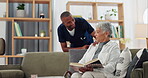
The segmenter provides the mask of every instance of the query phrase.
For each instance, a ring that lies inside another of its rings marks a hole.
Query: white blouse
[[[93,69],[95,70],[93,71],[99,71],[104,73],[107,78],[109,78],[113,77],[113,73],[114,73],[117,62],[119,58],[120,52],[120,50],[118,44],[114,42],[110,41],[109,42],[105,44],[102,48],[101,52],[98,54],[98,58],[102,64],[104,68]],[[93,47],[92,43],[82,58],[79,62],[79,63],[83,64],[91,60],[92,60],[93,57],[97,49],[99,44],[97,44],[94,46]]]

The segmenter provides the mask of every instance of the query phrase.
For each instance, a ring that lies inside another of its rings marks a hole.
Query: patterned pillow
[[[148,61],[148,53],[146,49],[144,49],[140,58],[137,63],[136,62],[135,68],[142,68],[143,66],[143,62]]]
[[[127,48],[125,48],[121,53],[119,59],[117,63],[116,69],[115,76],[119,78],[124,78],[127,72],[127,67],[128,69],[129,64],[132,60],[132,58],[130,50]]]

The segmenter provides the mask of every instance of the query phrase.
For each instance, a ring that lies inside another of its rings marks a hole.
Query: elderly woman
[[[74,73],[73,73],[71,77],[72,78],[112,78],[113,76],[113,72],[114,74],[116,64],[120,54],[120,50],[118,44],[114,42],[110,41],[111,33],[112,35],[111,24],[108,22],[103,22],[99,23],[96,27],[96,31],[95,35],[97,44],[91,44],[87,51],[79,62],[79,63],[83,64],[87,62],[92,60],[93,59],[98,58],[102,64],[103,68],[99,68],[100,65],[98,64],[99,65],[94,64],[99,67],[97,68],[93,68],[93,65],[90,64],[84,67],[79,68],[75,67],[73,67],[75,71],[79,71]]]

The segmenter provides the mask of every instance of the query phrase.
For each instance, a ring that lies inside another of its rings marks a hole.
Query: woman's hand
[[[79,71],[83,72],[83,73],[87,71],[93,71],[93,68],[89,67],[82,67],[78,69],[80,70]]]
[[[79,71],[79,67],[73,66],[71,66],[74,71]]]
[[[88,68],[103,68],[102,64],[90,64],[85,66]]]

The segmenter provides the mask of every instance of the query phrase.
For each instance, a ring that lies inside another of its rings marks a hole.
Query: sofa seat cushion
[[[24,78],[24,72],[21,70],[15,70],[11,69],[13,70],[0,70],[0,78]]]

